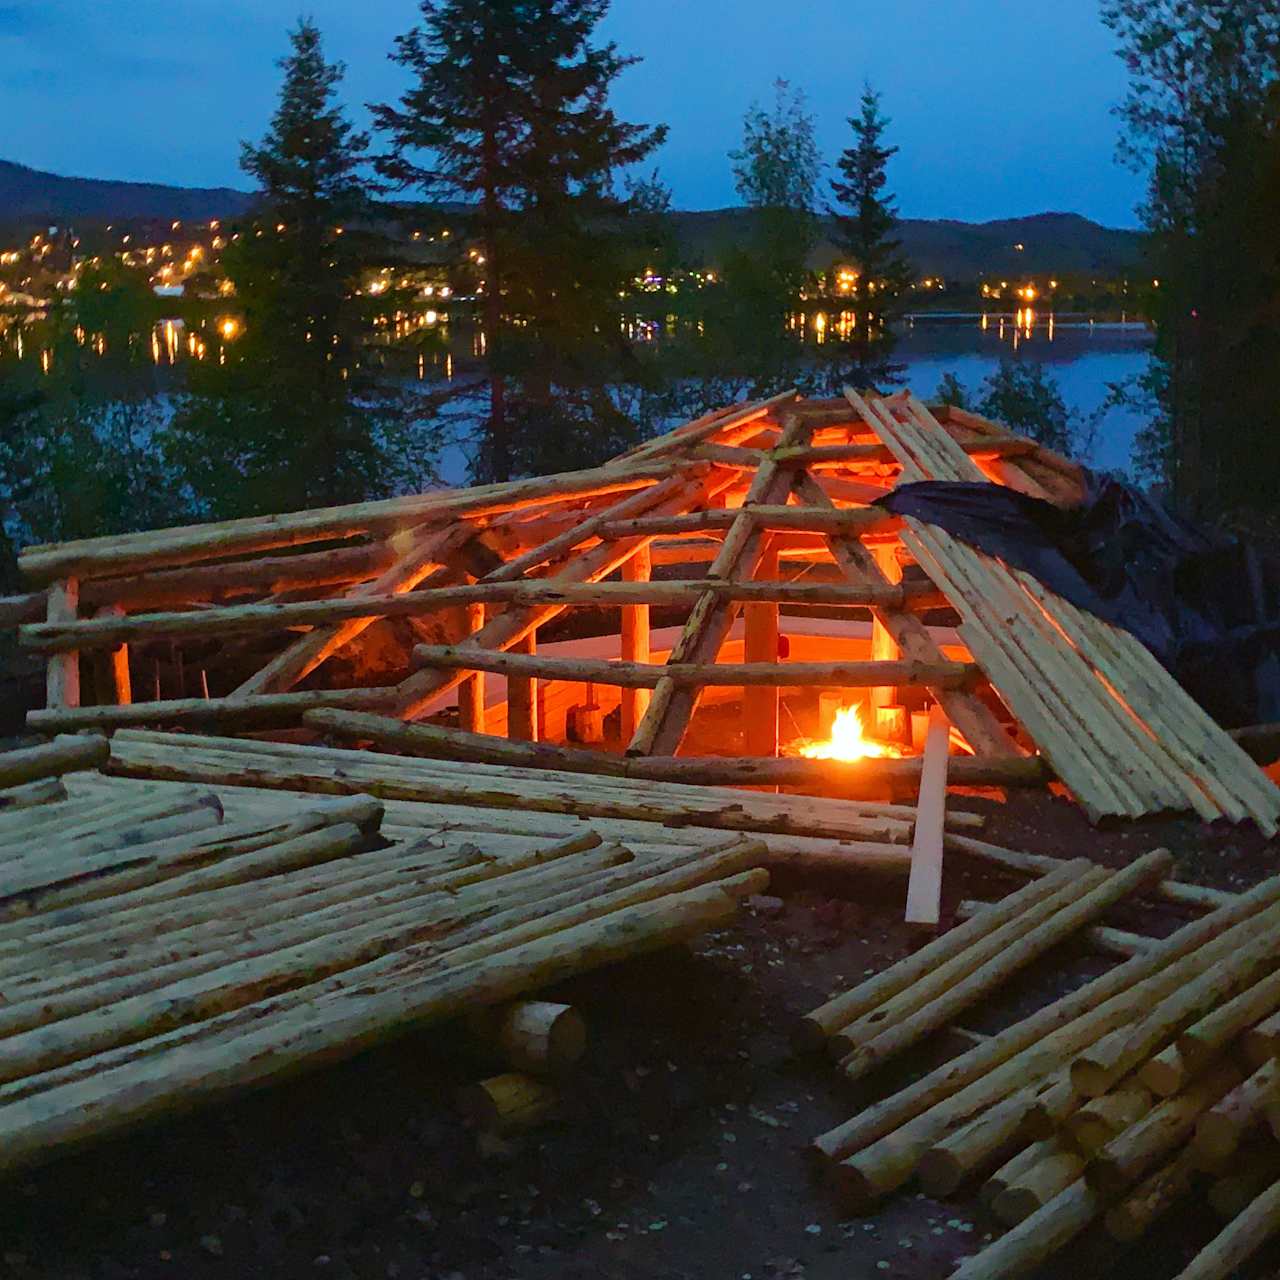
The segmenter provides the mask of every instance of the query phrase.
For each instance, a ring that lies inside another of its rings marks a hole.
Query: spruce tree
[[[853,366],[841,371],[838,377],[851,379],[859,386],[869,386],[895,379],[902,369],[892,363],[893,335],[886,327],[913,284],[914,270],[895,231],[900,221],[894,199],[887,193],[887,166],[899,149],[884,140],[890,123],[881,110],[881,96],[868,83],[862,95],[859,114],[848,119],[854,134],[854,144],[842,153],[837,164],[840,176],[830,183],[838,204],[832,210],[838,245],[858,269],[857,318],[842,354]]]
[[[465,203],[471,240],[483,261],[481,300],[489,406],[475,473],[478,479],[504,480],[517,471],[588,460],[612,447],[624,425],[611,409],[605,372],[623,357],[617,300],[626,260],[613,225],[626,206],[612,190],[615,171],[645,159],[661,141],[666,130],[622,122],[607,105],[611,84],[632,61],[611,44],[593,44],[595,30],[609,8],[606,0],[421,0],[419,25],[397,40],[393,59],[412,74],[413,83],[397,104],[375,107],[375,119],[390,140],[390,153],[379,162],[383,175],[434,200]]]
[[[422,479],[431,449],[420,443],[413,471],[406,466],[414,405],[381,374],[368,341],[372,311],[360,288],[375,244],[369,227],[370,199],[361,171],[367,163],[368,136],[355,130],[336,99],[345,68],[325,59],[319,30],[306,19],[290,34],[291,52],[279,63],[284,73],[278,108],[261,143],[243,145],[241,165],[259,184],[260,194],[253,220],[239,227],[223,261],[233,288],[234,326],[216,337],[218,356],[192,368],[192,395],[177,416],[170,434],[170,452],[212,514],[231,515],[360,500]]]

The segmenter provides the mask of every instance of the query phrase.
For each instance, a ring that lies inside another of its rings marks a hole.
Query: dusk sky
[[[657,161],[679,207],[705,210],[736,202],[727,152],[738,142],[743,112],[754,97],[769,98],[777,76],[803,88],[818,119],[820,142],[829,165],[847,141],[847,118],[867,77],[882,90],[901,152],[890,174],[905,216],[983,220],[1053,210],[1078,212],[1112,225],[1133,225],[1143,184],[1114,161],[1116,124],[1109,110],[1124,92],[1124,75],[1092,0],[615,0],[604,33],[643,59],[618,85],[615,105],[629,119],[670,124],[670,140]],[[263,133],[279,81],[274,62],[300,9],[293,0],[36,0],[0,0],[0,111],[8,123],[0,157],[70,175],[194,185],[247,185],[238,168],[238,142]],[[347,98],[360,120],[365,102],[393,98],[404,81],[386,56],[393,38],[414,23],[414,0],[312,0],[304,5],[325,31],[329,54],[348,63]]]

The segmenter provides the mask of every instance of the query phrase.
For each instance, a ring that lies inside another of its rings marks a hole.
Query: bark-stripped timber
[[[507,691],[508,713],[508,735],[513,740],[536,744],[541,737],[538,710],[538,677],[525,674],[510,673],[508,677]],[[531,631],[512,645],[512,651],[518,655],[532,656],[536,654],[536,632]]]
[[[813,788],[820,793],[859,792],[887,782],[908,787],[919,784],[921,759],[869,759],[856,762],[813,760],[797,757],[778,758],[619,756],[589,749],[504,740],[487,735],[467,735],[458,730],[423,724],[406,725],[391,717],[322,709],[304,715],[304,723],[316,729],[426,758],[440,758],[603,775],[617,778],[714,786],[792,786]],[[960,786],[1036,786],[1045,780],[1035,760],[986,760],[964,757],[955,760],[951,777]]]
[[[879,617],[872,618],[871,656],[873,660],[891,661],[901,659],[902,651]],[[903,574],[896,547],[891,545],[882,545],[872,548],[872,554],[878,569],[886,582],[897,586],[902,580]],[[872,689],[869,698],[869,707],[874,708],[888,707],[899,702],[897,689],[890,683]]]
[[[858,535],[892,533],[902,527],[900,518],[877,508],[861,508],[843,509],[761,503],[752,507],[758,528],[767,532],[837,533]],[[731,529],[743,508],[722,510],[713,510],[669,517],[640,517],[607,523],[598,530],[601,535],[610,538],[642,535],[669,536]]]
[[[464,646],[422,646],[414,647],[414,662],[421,666],[477,670],[498,674],[639,688],[654,688],[661,679],[670,679],[679,684],[702,684],[715,686],[806,687],[861,688],[888,679],[902,685],[934,685],[960,689],[978,677],[977,669],[970,664],[944,661],[932,665],[912,661],[827,663],[776,661],[704,664],[658,664],[527,655],[509,651],[479,653]]]
[[[111,537],[32,546],[20,553],[19,569],[31,581],[47,582],[60,576],[97,577],[123,574],[334,539],[345,539],[372,533],[391,534],[426,523],[445,524],[457,519],[475,519],[508,513],[565,497],[584,499],[643,488],[668,476],[670,463],[642,462],[476,487],[464,491],[445,490],[419,495],[278,515],[255,517]]]
[[[1154,945],[1155,939],[1142,935],[1106,926],[1097,926],[1082,932],[1081,939],[1093,950],[1104,955],[1114,956],[1126,960]],[[957,920],[965,921],[991,908],[991,903],[964,899],[957,905],[955,916]]]
[[[777,686],[747,685],[743,692],[742,715],[742,748],[744,756],[775,757],[779,754],[779,727],[780,691]],[[744,656],[746,663],[776,666],[779,662],[779,612],[777,603],[758,603],[744,606]],[[755,575],[758,580],[778,580],[780,573],[780,563],[776,546],[771,539],[766,539],[756,566]]]
[[[1269,1138],[1258,1137],[1246,1148],[1235,1155],[1229,1172],[1216,1178],[1209,1190],[1208,1199],[1211,1206],[1221,1219],[1231,1221],[1280,1177],[1280,1147]]]
[[[774,450],[773,457],[781,466],[810,468],[820,467],[825,463],[863,463],[891,464],[897,461],[891,450],[882,444],[868,443],[852,444]],[[969,455],[979,459],[1021,457],[1037,453],[1039,447],[1028,439],[1011,435],[987,440],[976,439],[961,445]]]
[[[1236,1274],[1244,1263],[1255,1254],[1280,1231],[1280,1181],[1276,1181],[1263,1191],[1206,1246],[1179,1275],[1175,1280],[1224,1280]]]
[[[705,474],[709,467],[688,467],[648,489],[627,496],[594,514],[585,514],[583,519],[569,529],[498,567],[484,577],[481,582],[505,582],[518,580],[532,570],[561,557],[590,539],[600,535],[603,527],[615,521],[625,521],[636,513],[648,510],[657,503],[685,491],[686,480]]]
[[[1205,918],[1187,925],[1153,948],[998,1034],[991,1041],[948,1063],[816,1140],[814,1149],[830,1166],[844,1195],[855,1203],[868,1204],[905,1183],[928,1147],[955,1124],[1045,1074],[1065,1067],[1077,1051],[1132,1019],[1135,1011],[1149,1008],[1227,955],[1257,926],[1257,918],[1280,902],[1280,877],[1274,877]]]
[[[282,604],[253,604],[192,611],[81,620],[73,624],[36,624],[19,631],[20,642],[31,648],[53,652],[74,648],[99,649],[136,641],[263,633],[295,626],[322,626],[336,621],[364,617],[407,617],[475,603],[506,604],[519,607],[593,605],[616,607],[633,604],[684,606],[707,594],[740,601],[768,600],[780,603],[851,607],[896,606],[918,599],[932,605],[937,594],[924,584],[914,583],[873,588],[827,583],[702,582],[698,581],[612,582],[529,579],[523,582],[446,587],[366,598],[338,598]],[[608,546],[599,546],[589,555],[607,563],[611,554]]]
[[[119,645],[108,652],[104,665],[109,683],[111,702],[120,706],[127,706],[133,701],[128,645]],[[111,617],[125,617],[125,609],[120,604],[104,605],[98,612],[98,616]]]
[[[849,991],[833,998],[801,1019],[793,1032],[793,1041],[799,1049],[816,1050],[845,1026],[868,1014],[968,949],[980,940],[1052,893],[1082,870],[1081,864],[1068,863],[1052,876],[1030,884],[990,907],[991,914],[952,929],[902,961]]]
[[[1189,1025],[1251,985],[1256,976],[1275,966],[1274,937],[1271,930],[1280,919],[1280,909],[1260,916],[1255,929],[1246,931],[1242,946],[1215,969],[1186,984],[1140,1017],[1133,1025],[1126,1025],[1095,1043],[1072,1062],[1072,1084],[1086,1097],[1099,1097],[1131,1071],[1139,1067]]]
[[[539,813],[662,824],[663,829],[716,828],[804,837],[819,836],[831,841],[908,840],[911,808],[809,797],[800,811],[788,798],[734,790],[659,783],[629,784],[567,772],[525,770],[506,764],[497,767],[442,760],[425,761],[350,750],[129,730],[112,739],[109,772],[132,777],[339,795],[363,792],[387,799],[469,807],[468,811],[449,809],[444,821],[457,826],[466,815],[472,824],[489,809],[505,831]],[[950,812],[948,824],[969,827],[982,822],[976,815]],[[787,846],[809,853],[820,841]],[[623,838],[634,838],[626,827]],[[528,829],[543,830],[541,822]]]
[[[650,538],[631,538],[603,544],[587,553],[568,557],[547,567],[546,582],[550,585],[595,583],[617,570],[650,542]],[[506,649],[560,613],[565,606],[559,604],[544,604],[526,608],[514,608],[494,619],[465,643],[479,649]],[[456,686],[460,677],[452,672],[420,671],[401,683],[398,713],[403,719],[413,719],[438,695]],[[689,482],[683,493],[657,502],[655,512],[671,513],[690,503],[713,496],[725,482],[709,479]],[[496,584],[484,590],[493,590],[521,584]]]
[[[0,597],[0,628],[7,629],[46,618],[48,599],[47,592],[39,591],[8,597]]]
[[[486,727],[486,683],[484,673],[477,669],[460,684],[458,694],[459,718],[460,727],[465,731],[484,734]],[[465,606],[468,636],[475,635],[483,629],[486,621],[486,606],[481,602]]]
[[[1027,914],[1027,919],[1012,921],[985,941],[993,946],[999,941],[1000,949],[995,955],[980,953],[983,963],[921,1007],[907,1011],[882,1029],[859,1030],[857,1046],[840,1064],[842,1074],[849,1080],[856,1080],[937,1029],[1002,985],[1010,976],[1096,918],[1144,882],[1163,873],[1173,860],[1167,852],[1155,851],[1114,876],[1085,874]],[[837,1040],[852,1039],[854,1026],[841,1033]],[[964,969],[963,957],[951,963],[958,969]]]
[[[1087,807],[1134,815],[1160,807],[1194,807],[1203,817],[1253,818],[1265,832],[1274,831],[1280,812],[1280,791],[1245,764],[1243,753],[1192,704],[1133,638],[1081,613],[1022,573],[1011,573],[938,530],[909,519],[907,544],[963,611],[974,648],[985,611],[1000,601],[1003,647],[1022,673],[1039,663],[1041,679],[1023,687],[1006,671],[1004,693],[1023,722],[1028,724],[1027,695],[1033,688],[1060,724],[1086,724],[1111,767],[1104,772],[1077,751],[1075,761],[1064,758],[1059,773]],[[868,406],[854,395],[850,399],[871,419],[904,466],[904,478],[974,479],[980,476],[966,455],[915,400],[909,399],[896,416],[882,403]],[[1056,734],[1036,738],[1051,756],[1079,738],[1060,731]],[[990,648],[994,632],[976,648],[1000,688]]]
[[[80,654],[71,648],[48,657],[46,665],[46,706],[50,708],[77,708],[80,704],[81,697],[80,674]],[[47,595],[47,622],[52,625],[74,623],[78,612],[79,584],[76,578],[65,578],[51,583]]]
[[[393,953],[343,974],[276,995],[248,992],[249,1000],[226,1013],[213,1012],[204,1023],[163,1033],[153,1045],[127,1046],[101,1055],[91,1076],[74,1067],[50,1073],[47,1087],[0,1108],[4,1168],[13,1168],[67,1142],[101,1135],[230,1090],[264,1083],[313,1063],[351,1055],[412,1025],[456,1015],[477,1004],[495,1003],[612,961],[675,942],[731,918],[742,898],[767,886],[767,873],[749,870],[715,880],[730,868],[722,861],[719,873],[702,865],[653,878],[627,890],[560,905],[554,898],[535,914],[517,912],[506,925],[500,915],[471,942],[451,949]],[[734,854],[738,866],[758,851]]]
[[[715,433],[760,422],[775,410],[796,400],[798,393],[793,387],[763,400],[713,411],[702,418],[649,440],[618,459],[617,463],[631,464],[663,453],[673,446],[687,446],[695,444]]]
[[[620,653],[622,661],[642,665],[649,665],[651,656],[651,625],[650,606],[646,604],[623,606],[620,619]],[[630,742],[649,705],[649,695],[646,689],[623,689],[620,705],[620,735],[623,742]],[[623,567],[622,576],[625,582],[648,583],[652,576],[652,546],[639,550]]]
[[[579,1061],[586,1049],[587,1029],[582,1016],[572,1005],[525,999],[506,1006],[481,1010],[467,1020],[471,1033],[501,1051],[512,1068],[518,1071],[545,1073],[561,1072]]]
[[[757,471],[745,499],[707,573],[707,579],[725,581],[748,580],[754,576],[765,536],[756,524],[752,508],[757,505],[785,505],[793,487],[794,477],[767,460]],[[700,697],[701,688],[680,686],[669,680],[656,685],[650,704],[626,751],[631,756],[677,755]],[[673,664],[713,662],[737,615],[738,604],[708,593],[695,604],[683,631],[668,659]],[[782,446],[805,442],[810,428],[803,417],[795,415],[783,420]]]
[[[1175,1042],[1144,1065],[1140,1073],[1144,1083],[1162,1096],[1169,1096],[1183,1087],[1185,1083],[1222,1052],[1239,1034],[1262,1020],[1280,1005],[1280,973],[1272,973],[1213,1010],[1181,1033]]]
[[[527,1074],[512,1072],[486,1079],[458,1091],[456,1098],[458,1109],[472,1126],[496,1133],[506,1133],[536,1128],[553,1115],[560,1102],[559,1093],[551,1084]]]
[[[273,660],[236,688],[232,697],[243,698],[262,694],[287,692],[333,654],[360,635],[378,619],[375,614],[317,627],[291,644]],[[453,556],[474,536],[474,531],[465,523],[446,530],[414,531],[402,538],[403,554],[395,564],[372,582],[356,587],[349,595],[354,599],[387,595],[400,595],[412,590],[437,570],[445,567]]]
[[[944,832],[948,774],[950,725],[940,705],[935,705],[931,712],[923,759],[917,816],[912,845],[912,866],[904,919],[908,926],[935,933],[940,922]]]
[[[117,603],[130,612],[192,603],[201,603],[250,594],[273,596],[287,591],[356,583],[370,579],[390,568],[399,557],[390,539],[359,546],[342,546],[319,551],[148,572],[128,576],[92,579],[82,585],[82,603],[90,608]]]
[[[67,800],[68,792],[59,777],[40,779],[16,786],[0,789],[0,812],[7,810],[22,810]]]
[[[73,733],[88,730],[114,731],[118,729],[158,725],[237,731],[282,728],[297,724],[303,713],[316,708],[336,708],[357,711],[390,711],[397,703],[396,687],[320,690],[206,699],[201,698],[139,702],[124,706],[96,706],[71,709],[38,710],[28,713],[28,727],[39,732]]]
[[[984,756],[1020,759],[1023,755],[989,708],[975,694],[952,692],[931,686],[929,691],[943,706],[949,718],[977,754]],[[872,606],[873,618],[881,622],[909,659],[935,663],[942,655],[936,641],[918,618],[889,606],[882,608]],[[886,588],[891,586],[880,571],[871,553],[856,538],[831,536],[829,542],[831,554],[852,585],[859,587]],[[797,482],[797,492],[801,499],[817,505],[834,506],[819,482],[802,474]]]
[[[56,777],[80,770],[98,769],[108,761],[111,747],[105,739],[96,737],[59,736],[50,744],[0,753],[0,788],[14,788],[40,779]]]
[[[1272,1059],[1257,1069],[1249,1077],[1219,1100],[1199,1117],[1192,1146],[1196,1154],[1208,1166],[1219,1164],[1233,1155],[1248,1132],[1262,1123],[1267,1108],[1280,1099],[1280,1060]]]

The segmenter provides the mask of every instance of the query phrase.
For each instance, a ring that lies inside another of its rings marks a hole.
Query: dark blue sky
[[[846,119],[867,76],[883,91],[901,153],[891,173],[905,215],[981,220],[1048,210],[1072,210],[1114,225],[1132,225],[1142,183],[1113,162],[1116,127],[1109,108],[1124,93],[1123,72],[1092,0],[615,0],[606,33],[646,61],[626,74],[615,95],[618,108],[632,119],[668,122],[672,133],[658,163],[681,208],[712,208],[735,202],[727,153],[737,141],[743,112],[753,97],[769,97],[778,75],[804,88],[818,118],[820,140],[829,163],[847,140]],[[300,5],[290,0],[0,0],[0,117],[7,121],[0,157],[69,174],[197,185],[245,185],[236,165],[240,138],[261,135],[279,79],[274,64]],[[394,36],[413,23],[414,0],[301,0],[326,31],[330,53],[348,62],[351,104],[395,96],[401,75],[384,57]]]

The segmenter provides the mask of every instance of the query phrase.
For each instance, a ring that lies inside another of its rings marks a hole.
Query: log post
[[[903,575],[897,554],[897,543],[885,544],[874,544],[869,548],[886,581],[891,584],[900,584]],[[896,659],[901,657],[901,649],[881,620],[874,616],[872,624],[871,655],[873,659]],[[891,686],[872,688],[868,704],[873,708],[894,706],[899,702],[897,689]]]
[[[80,706],[80,672],[78,651],[69,651],[50,655],[46,669],[46,704],[48,708],[74,708]],[[75,622],[78,613],[79,584],[76,578],[67,578],[53,582],[49,588],[46,618],[51,623]]]
[[[485,709],[486,687],[485,673],[477,671],[460,684],[458,696],[460,726],[464,731],[484,734],[486,725]],[[484,628],[486,616],[486,607],[482,601],[465,606],[467,633],[472,636]]]
[[[744,689],[743,712],[743,750],[746,755],[758,757],[777,757],[778,751],[780,689],[776,687],[750,686]],[[775,602],[745,605],[745,661],[749,663],[777,663],[779,655],[779,608]],[[779,556],[775,542],[769,538],[757,564],[755,578],[759,581],[777,580],[779,573]]]
[[[115,705],[122,706],[132,705],[132,695],[128,645],[122,643],[109,651],[107,656],[110,687]],[[101,617],[123,617],[127,613],[122,605],[112,604],[104,606],[98,610],[96,616]]]
[[[625,662],[648,663],[651,659],[650,630],[650,605],[625,605],[621,610],[621,657]],[[621,739],[624,744],[630,742],[649,705],[650,691],[646,689],[623,689],[621,696]],[[647,582],[651,579],[652,565],[651,547],[647,544],[622,566],[622,579],[631,582]]]
[[[508,726],[508,738],[536,743],[539,739],[538,708],[538,681],[536,677],[510,675],[507,680]],[[532,631],[511,646],[510,652],[536,654],[536,631]]]

